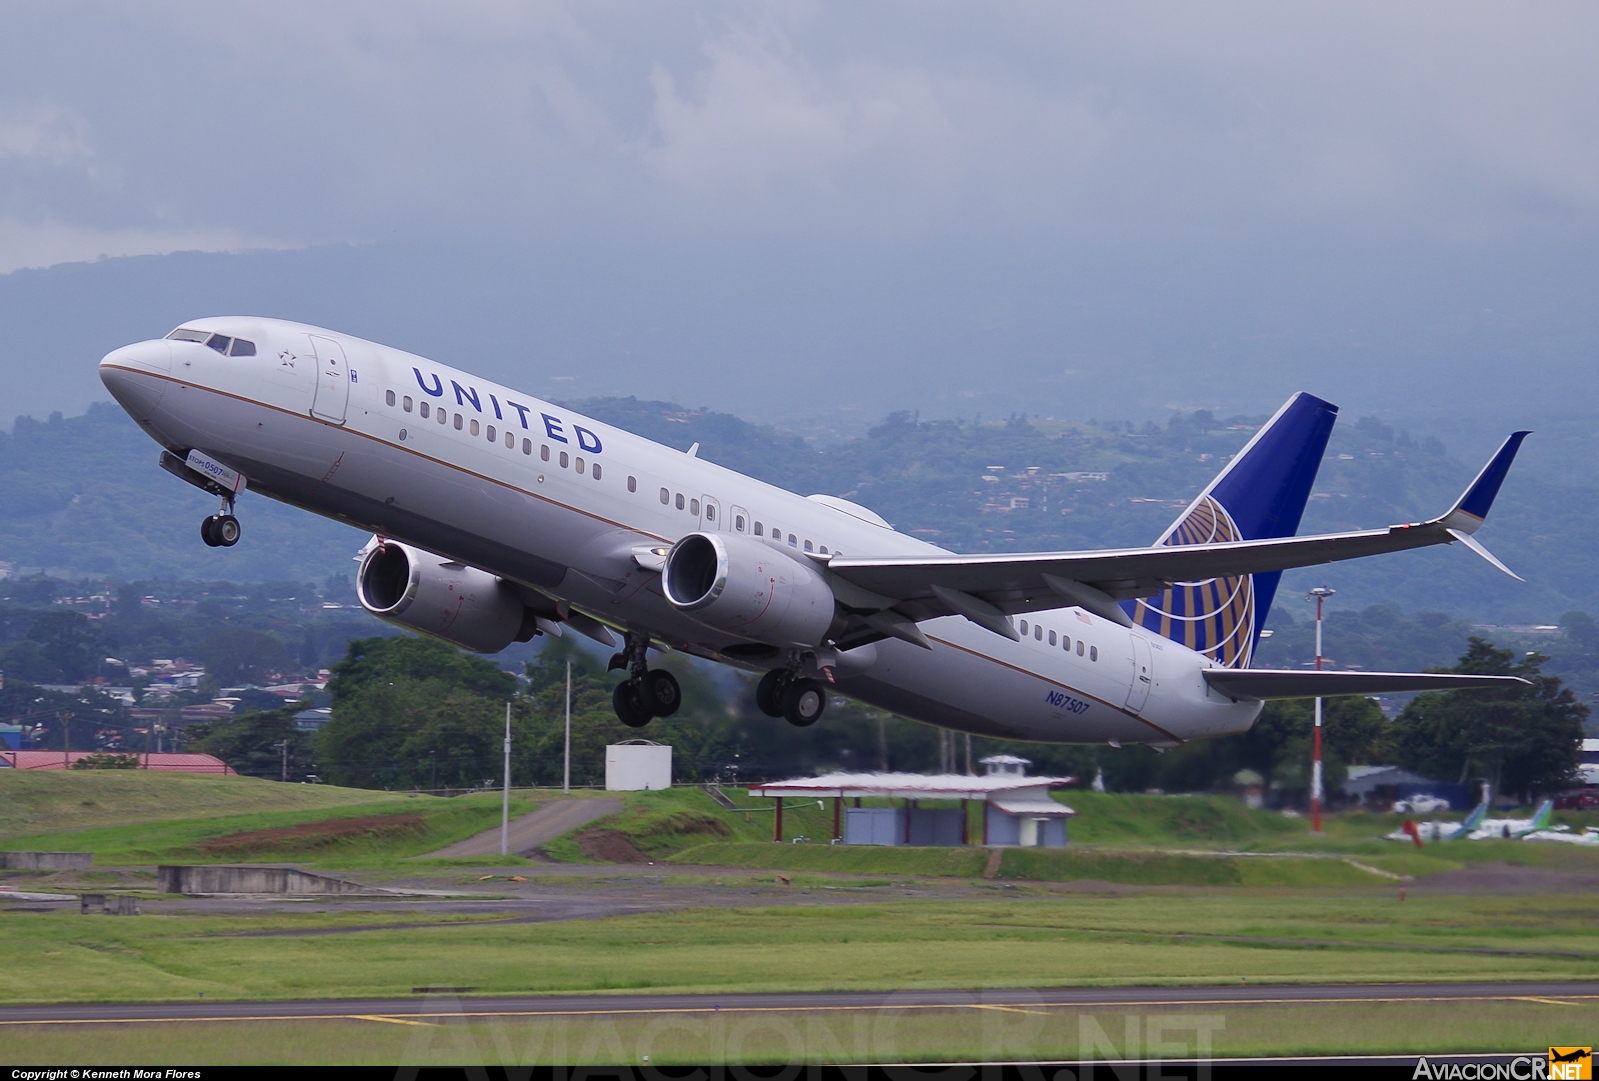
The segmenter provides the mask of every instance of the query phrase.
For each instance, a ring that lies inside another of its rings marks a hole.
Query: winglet
[[[1469,534],[1474,533],[1486,518],[1521,444],[1531,431],[1516,431],[1509,436],[1462,495],[1450,512],[1444,516],[1443,523],[1447,528]]]

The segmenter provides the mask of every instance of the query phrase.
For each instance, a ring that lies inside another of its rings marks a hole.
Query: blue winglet
[[[1494,501],[1523,441],[1532,432],[1528,431],[1518,431],[1511,434],[1470,485],[1451,512],[1450,518],[1456,513],[1463,513],[1479,524],[1485,519]],[[1473,525],[1466,532],[1475,530]]]

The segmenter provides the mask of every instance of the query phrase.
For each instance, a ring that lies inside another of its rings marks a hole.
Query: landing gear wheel
[[[758,683],[755,694],[755,698],[758,709],[766,715],[775,718],[783,717],[784,713],[781,701],[781,695],[784,673],[780,670],[771,670],[766,673]]]
[[[668,717],[676,713],[681,703],[681,691],[677,681],[670,671],[663,670],[652,670],[647,672],[642,680],[638,695],[651,714],[657,717]]]
[[[215,514],[203,519],[201,527],[201,537],[205,544],[211,547],[230,547],[236,544],[240,538],[242,530],[237,518],[230,514]]]
[[[782,714],[795,727],[808,727],[821,718],[826,706],[826,691],[818,681],[809,679],[797,679],[787,683],[781,692]]]
[[[639,697],[636,685],[631,681],[623,681],[617,685],[613,693],[613,708],[619,720],[628,727],[639,728],[648,724],[653,717]]]

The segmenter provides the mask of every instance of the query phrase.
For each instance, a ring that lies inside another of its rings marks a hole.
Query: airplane
[[[754,694],[760,711],[803,728],[817,722],[834,692],[946,729],[1020,740],[1166,748],[1198,738],[1248,731],[1268,699],[1501,686],[1523,682],[1507,676],[1264,670],[1249,667],[1282,570],[1457,541],[1510,574],[1475,538],[1527,431],[1512,433],[1454,505],[1433,520],[1303,538],[1295,535],[1338,409],[1307,392],[1293,395],[1150,547],[1019,554],[958,555],[897,531],[872,510],[833,495],[800,496],[676,450],[424,357],[318,327],[258,317],[189,320],[164,337],[114,349],[98,365],[105,387],[161,448],[161,467],[219,498],[219,509],[200,524],[205,544],[231,548],[241,537],[236,500],[249,491],[370,531],[357,574],[356,595],[368,613],[485,655],[540,634],[579,633],[615,649],[613,708],[622,723],[636,728],[677,711],[681,691],[669,670],[649,667],[650,651],[675,650],[761,674]]]
[[[1489,808],[1487,789],[1484,785],[1482,800],[1462,822],[1433,821],[1409,823],[1405,825],[1414,827],[1414,832],[1404,827],[1386,835],[1387,840],[1412,841],[1418,845],[1426,841],[1451,841],[1471,836],[1481,825]]]
[[[1525,841],[1538,842],[1553,842],[1573,844],[1599,845],[1599,827],[1588,826],[1580,833],[1573,830],[1569,825],[1561,824],[1525,834],[1521,839]]]
[[[1546,829],[1549,824],[1553,808],[1553,799],[1545,799],[1530,818],[1522,819],[1484,819],[1470,835],[1470,839],[1475,840],[1490,838],[1520,838],[1533,832]]]

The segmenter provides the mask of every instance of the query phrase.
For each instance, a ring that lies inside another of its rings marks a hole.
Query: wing
[[[1283,699],[1356,695],[1528,685],[1528,681],[1514,676],[1310,671],[1214,668],[1201,673],[1209,686],[1234,699]]]
[[[1512,573],[1471,536],[1481,526],[1527,431],[1512,433],[1451,509],[1435,519],[1385,528],[1323,535],[1111,550],[1003,555],[938,555],[909,558],[815,558],[824,565],[841,603],[855,611],[876,613],[879,632],[916,641],[915,621],[959,614],[996,633],[1015,639],[1007,615],[1074,605],[1129,627],[1132,623],[1118,602],[1157,594],[1174,584],[1285,570],[1460,541],[1508,574]]]

